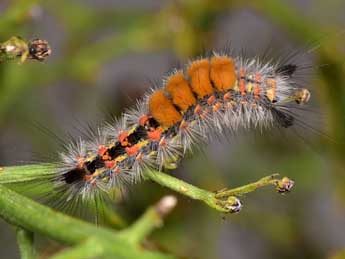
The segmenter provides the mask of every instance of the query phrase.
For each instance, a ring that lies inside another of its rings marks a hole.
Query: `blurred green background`
[[[345,242],[345,2],[341,0],[278,0],[245,1],[227,0],[172,1],[138,0],[117,1],[105,0],[63,1],[1,0],[0,5],[0,42],[17,35],[29,39],[39,37],[50,42],[54,54],[44,63],[30,62],[20,66],[14,61],[0,65],[0,165],[21,164],[37,160],[41,155],[53,157],[57,143],[32,125],[37,123],[59,134],[67,131],[76,137],[81,124],[102,122],[106,116],[105,110],[119,115],[149,88],[153,81],[160,81],[169,70],[193,57],[215,49],[221,50],[225,47],[260,55],[267,47],[274,56],[300,49],[305,53],[314,48],[312,52],[298,57],[306,64],[311,64],[316,69],[307,71],[301,81],[311,90],[313,111],[304,114],[303,119],[328,136],[306,129],[298,129],[298,134],[288,133],[243,134],[229,141],[211,143],[203,152],[187,157],[173,175],[206,189],[215,190],[228,186],[241,185],[277,171],[296,180],[295,190],[287,196],[280,196],[268,188],[246,196],[242,213],[225,217],[200,203],[178,195],[179,205],[167,219],[164,227],[153,234],[150,245],[185,258],[237,258],[344,258]],[[119,201],[117,208],[129,223],[162,196],[171,191],[149,182],[131,187],[123,201]],[[1,221],[0,240],[1,258],[19,258],[13,229]],[[41,248],[46,254],[57,245],[41,239]]]

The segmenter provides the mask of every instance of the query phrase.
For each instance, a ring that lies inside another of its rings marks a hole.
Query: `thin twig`
[[[176,206],[177,202],[177,198],[171,195],[170,196],[166,196],[161,199],[157,204],[147,209],[145,213],[134,223],[128,228],[121,232],[121,234],[125,235],[128,241],[133,244],[137,244],[150,234],[155,228],[162,226],[163,222],[163,218]]]
[[[221,212],[230,213],[234,212],[238,212],[241,208],[241,204],[237,197],[254,191],[258,188],[270,185],[274,185],[279,193],[289,192],[293,186],[294,182],[285,176],[281,179],[277,179],[278,174],[274,174],[270,176],[265,177],[261,179],[256,182],[252,183],[239,187],[231,189],[223,189],[219,191],[215,192],[211,192],[197,187],[178,179],[174,177],[158,171],[149,170],[151,171],[147,171],[146,176],[153,181],[178,192],[193,199],[199,200],[205,202],[209,206]]]

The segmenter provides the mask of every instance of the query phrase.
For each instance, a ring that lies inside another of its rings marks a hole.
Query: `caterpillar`
[[[58,169],[54,172],[53,181],[56,188],[63,191],[60,199],[61,203],[95,200],[117,188],[121,189],[128,184],[138,183],[148,169],[161,170],[175,168],[186,153],[196,146],[201,146],[217,136],[233,134],[240,130],[257,129],[261,130],[279,127],[288,128],[296,123],[294,114],[290,112],[291,107],[298,107],[308,102],[310,98],[309,90],[299,87],[294,77],[300,66],[292,63],[270,62],[263,64],[259,58],[247,59],[226,54],[213,53],[209,56],[193,60],[182,69],[176,69],[164,79],[162,85],[154,87],[130,109],[123,113],[119,119],[104,124],[86,139],[79,138],[65,146],[65,150],[59,153]]]

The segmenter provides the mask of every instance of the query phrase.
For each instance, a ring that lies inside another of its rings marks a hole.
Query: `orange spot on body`
[[[246,76],[246,72],[244,68],[241,68],[240,71],[240,78],[244,78]]]
[[[194,113],[198,115],[200,115],[202,113],[202,109],[200,105],[197,105],[194,110]]]
[[[165,146],[167,143],[164,137],[159,141],[159,146]]]
[[[144,115],[140,117],[139,120],[139,125],[141,126],[145,126],[145,125],[149,120],[150,117],[148,115]]]
[[[163,90],[158,90],[151,95],[149,101],[149,109],[152,116],[158,123],[164,127],[170,127],[179,122],[182,118],[181,114],[178,112],[172,103],[164,94]]]
[[[211,105],[215,103],[216,102],[216,98],[213,94],[212,96],[210,96],[207,100],[208,105]]]
[[[188,123],[184,120],[183,119],[180,125],[180,129],[186,129],[188,127]]]
[[[213,105],[212,109],[213,107],[213,112],[215,112],[219,111],[222,107],[221,103],[218,102],[214,105]]]
[[[223,97],[224,101],[230,101],[232,96],[231,97],[231,93],[229,92],[227,92]]]
[[[131,147],[126,147],[125,149],[126,153],[130,156],[136,155],[138,152],[139,148],[140,148],[138,144],[136,144]]]
[[[141,161],[143,157],[143,155],[144,154],[140,153],[136,156],[136,160],[139,161]]]
[[[156,128],[158,129],[152,130],[147,132],[148,138],[153,141],[156,141],[160,139],[161,138],[162,128]]]
[[[202,59],[192,62],[191,64],[187,70],[188,75],[190,78],[191,86],[193,91],[197,94],[198,98],[203,98],[204,96],[212,94],[213,90],[210,79],[210,65],[208,60],[206,59]]]
[[[240,70],[240,76],[239,89],[242,96],[246,95],[246,87],[245,80],[246,72],[242,67]]]
[[[106,168],[113,168],[115,166],[116,162],[113,160],[107,160],[109,161],[105,161],[104,164]]]
[[[261,87],[261,82],[262,78],[261,74],[257,73],[255,75],[255,83],[253,93],[254,93],[254,97],[257,99],[261,98],[260,97]]]
[[[196,103],[196,100],[190,87],[188,82],[184,77],[183,73],[180,71],[174,75],[170,76],[167,81],[165,89],[171,95],[173,103],[177,106],[183,111],[186,111],[188,108]]]
[[[112,158],[107,154],[106,154],[102,156],[102,160],[109,160]]]
[[[267,86],[268,86],[266,90],[266,95],[268,99],[272,102],[275,100],[276,94],[276,80],[272,78],[268,78],[266,81]]]
[[[127,136],[128,138],[128,132],[124,131],[123,133],[122,131],[118,137],[118,140],[121,144],[122,146],[126,146],[128,145],[128,141]]]
[[[85,181],[90,181],[94,178],[93,177],[92,175],[84,175],[84,177],[83,177]]]
[[[104,146],[106,145],[99,145],[98,148],[98,154],[99,156],[103,156],[107,150],[108,149]]]
[[[76,165],[78,169],[82,169],[84,167],[85,163],[85,161],[83,157],[77,157],[77,165]]]
[[[236,81],[235,65],[232,59],[228,57],[224,56],[218,57],[220,56],[216,56],[211,59],[211,67],[210,76],[216,88],[220,91],[224,91],[229,90],[233,88]]]

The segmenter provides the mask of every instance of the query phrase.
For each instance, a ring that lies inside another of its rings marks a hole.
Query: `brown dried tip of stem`
[[[156,211],[160,217],[164,217],[171,212],[174,207],[175,207],[177,203],[177,199],[175,196],[171,195],[170,195],[162,198],[155,206]]]
[[[237,213],[241,211],[242,207],[243,206],[241,202],[237,197],[233,196],[229,197],[227,201],[229,205],[226,207],[228,208],[230,213]]]
[[[294,181],[288,178],[289,177],[284,177],[280,180],[279,180],[275,183],[277,191],[280,193],[285,193],[290,192],[294,185]]]
[[[29,53],[29,57],[32,59],[35,59],[40,61],[44,61],[47,57],[51,55],[51,49],[47,41],[45,40],[37,39],[35,39],[28,42]]]

